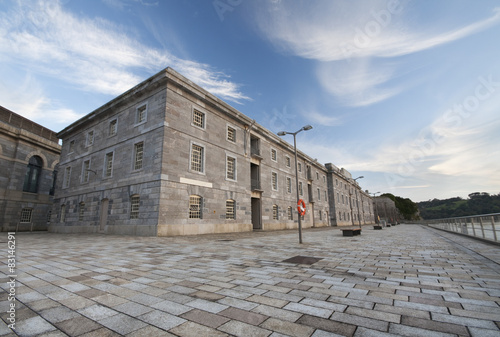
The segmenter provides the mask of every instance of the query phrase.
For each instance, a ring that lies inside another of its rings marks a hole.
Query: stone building
[[[328,172],[328,183],[330,206],[331,222],[339,226],[356,226],[374,223],[374,212],[372,199],[369,194],[361,189],[357,181],[353,179],[351,173],[344,169],[340,169],[333,164],[329,163],[325,165]]]
[[[56,133],[29,120],[11,111],[0,106],[0,221],[2,231],[24,231],[47,230],[52,208],[55,176],[61,150]]]
[[[383,220],[390,224],[391,223],[395,223],[399,221],[402,217],[393,200],[386,196],[380,196],[373,198],[374,207],[375,211],[375,218],[378,220]]]
[[[57,133],[63,142],[51,222],[49,230],[54,232],[69,233],[79,232],[160,236],[284,229],[297,227],[295,172],[293,146],[224,102],[168,67]],[[306,204],[307,211],[303,221],[303,227],[332,226],[330,200],[326,167],[299,150],[298,156],[299,191]]]

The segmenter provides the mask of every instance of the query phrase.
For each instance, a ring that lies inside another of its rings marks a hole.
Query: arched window
[[[30,158],[27,169],[24,182],[23,189],[24,192],[37,193],[38,191],[39,180],[42,168],[43,163],[42,159],[38,156],[34,156]]]

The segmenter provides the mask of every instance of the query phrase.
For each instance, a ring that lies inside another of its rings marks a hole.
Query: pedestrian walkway
[[[303,231],[304,244],[298,244],[298,231],[263,232],[166,238],[92,235],[66,235],[46,233],[15,233],[15,272],[17,283],[15,289],[9,286],[6,252],[1,263],[0,336],[205,336],[489,336],[500,336],[500,247],[417,225],[400,225],[375,231],[372,226],[364,228],[360,236],[344,237],[338,228],[307,229]],[[15,333],[9,329],[9,296],[13,291],[16,295],[15,320]],[[7,233],[1,233],[0,244],[7,253]]]

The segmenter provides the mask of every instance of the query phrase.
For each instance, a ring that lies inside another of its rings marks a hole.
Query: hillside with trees
[[[406,220],[417,220],[418,218],[418,209],[417,204],[408,198],[404,198],[388,193],[387,193],[380,195],[386,197],[387,197],[394,201],[396,207],[404,218]]]
[[[458,197],[441,200],[435,199],[417,203],[421,218],[426,219],[436,219],[454,217],[485,214],[496,213],[500,213],[500,194],[496,195],[491,195],[484,192],[477,192],[469,194],[469,199],[465,199]]]

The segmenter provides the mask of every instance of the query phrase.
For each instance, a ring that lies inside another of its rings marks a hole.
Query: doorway
[[[100,232],[103,232],[105,229],[106,224],[107,226],[108,211],[109,203],[109,199],[104,199],[102,200],[101,201],[101,210],[99,222],[99,228]]]
[[[261,212],[261,199],[259,198],[251,198],[251,210],[253,230],[258,230],[262,229]]]

